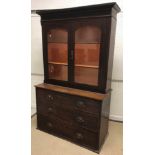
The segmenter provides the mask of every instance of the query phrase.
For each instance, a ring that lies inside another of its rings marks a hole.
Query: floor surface
[[[62,139],[48,134],[44,132],[40,131],[36,129],[36,116],[32,117],[32,123],[31,138],[32,144],[31,142],[32,148],[32,154],[30,155],[98,155],[98,154],[88,150],[84,148],[67,141]],[[123,148],[122,150],[123,144],[123,124],[121,123],[110,121],[109,124],[109,134],[101,150],[99,155],[122,155],[123,153]]]

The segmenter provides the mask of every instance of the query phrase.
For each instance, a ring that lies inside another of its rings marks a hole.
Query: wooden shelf
[[[49,42],[48,40],[48,43],[52,43],[59,44],[68,44],[68,42]]]
[[[101,44],[103,42],[76,42],[73,44]]]
[[[50,64],[60,65],[64,65],[67,66],[68,64],[67,63],[57,62],[47,62]]]
[[[99,68],[99,66],[91,65],[87,65],[75,64],[75,67],[79,67],[90,68],[97,68],[95,69]],[[67,63],[55,62],[48,62],[49,64],[62,65],[68,66],[68,64]]]
[[[91,65],[87,65],[75,64],[75,67],[79,67],[92,68],[99,68],[99,66]]]

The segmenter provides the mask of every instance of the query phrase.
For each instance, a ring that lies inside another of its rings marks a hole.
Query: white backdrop
[[[123,59],[122,61],[123,56],[122,37],[122,32],[123,30],[122,25],[123,21],[122,23],[123,16],[122,11],[118,14],[117,18],[116,39],[115,44],[114,61],[113,65],[112,84],[112,90],[113,88],[112,95],[110,113],[110,118],[115,120],[119,120],[122,121],[123,119],[123,67],[122,69],[123,63]],[[42,42],[41,29],[40,18],[37,14],[32,14],[31,17],[31,47],[32,56],[31,57],[32,87],[32,107],[34,110],[36,106],[35,99],[35,92],[34,85],[43,82],[43,67],[42,46]],[[43,0],[32,0],[32,10],[50,9],[54,9],[72,7],[80,6],[85,5],[96,4],[108,2],[112,2],[111,1],[105,0],[73,0]],[[123,8],[122,0],[115,0],[122,10]]]

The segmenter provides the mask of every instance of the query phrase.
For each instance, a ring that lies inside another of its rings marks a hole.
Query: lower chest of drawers
[[[64,138],[82,146],[83,146],[98,152],[100,148],[103,141],[103,136],[105,139],[105,133],[107,133],[107,127],[108,123],[107,122],[107,118],[103,117],[104,113],[102,113],[103,106],[102,105],[102,101],[99,101],[82,97],[73,95],[66,94],[49,90],[44,89],[36,88],[37,113],[37,128],[48,133]],[[100,131],[104,129],[104,131]],[[107,108],[106,111],[108,110]]]

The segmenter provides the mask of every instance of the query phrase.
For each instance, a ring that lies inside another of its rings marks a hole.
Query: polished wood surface
[[[66,65],[64,66],[69,65],[67,63],[57,62],[51,61],[47,62],[50,64],[61,65]]]
[[[94,66],[91,65],[86,65],[76,64],[75,67],[79,67],[90,68],[100,68],[97,66],[92,65]],[[67,66],[69,64],[60,62],[49,61],[48,63],[50,64],[63,65]]]
[[[63,93],[74,95],[85,97],[92,99],[98,100],[102,100],[107,97],[108,94],[94,93],[96,92],[86,91],[78,89],[71,88],[65,87],[54,85],[43,83],[41,84],[35,86],[35,87],[49,90]]]

